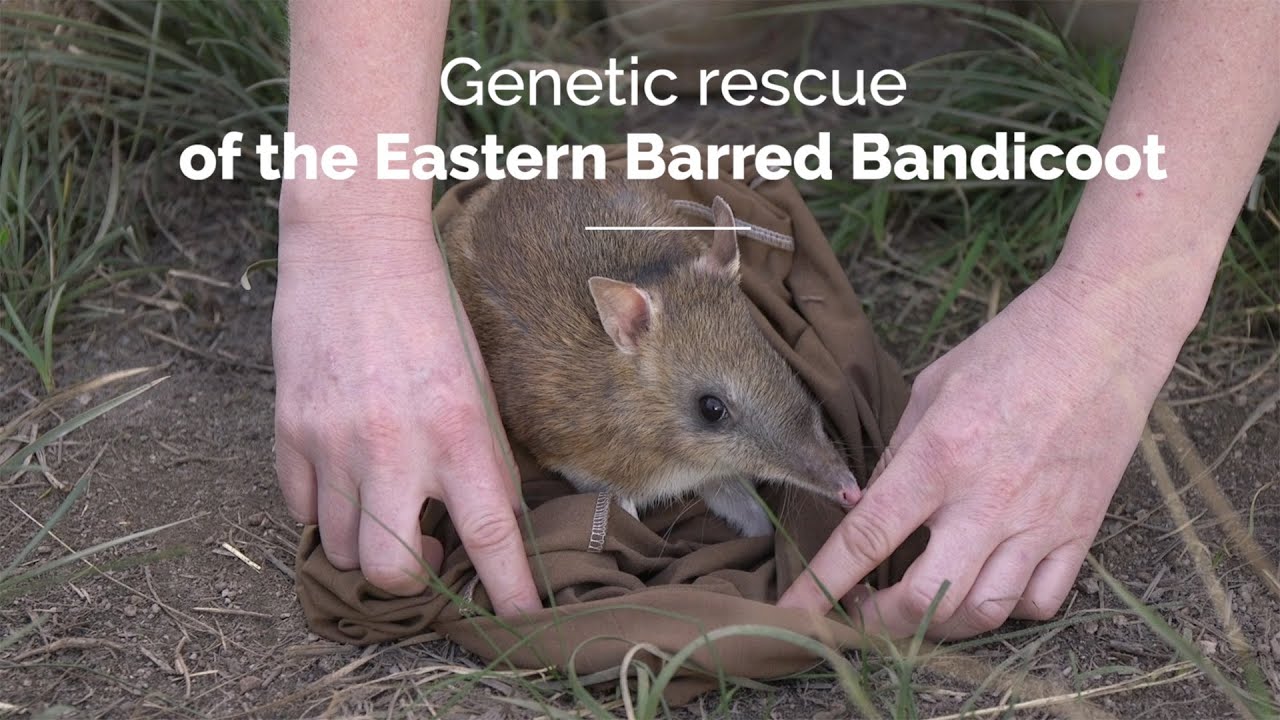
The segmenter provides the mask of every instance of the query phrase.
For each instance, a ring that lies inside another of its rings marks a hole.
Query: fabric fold
[[[859,646],[858,632],[833,613],[825,618],[774,606],[777,597],[800,573],[843,516],[838,506],[799,490],[764,485],[759,492],[778,517],[781,530],[770,538],[740,538],[698,500],[675,503],[635,519],[612,503],[603,532],[598,511],[603,499],[595,493],[578,493],[567,482],[540,468],[520,447],[514,447],[527,511],[522,521],[526,547],[546,608],[527,616],[499,621],[483,612],[470,617],[451,597],[467,594],[478,609],[492,609],[442,505],[432,500],[422,514],[422,531],[441,540],[445,551],[443,566],[432,584],[441,590],[407,598],[391,596],[371,586],[358,571],[340,571],[327,562],[316,527],[305,528],[297,556],[298,593],[311,630],[330,640],[359,644],[397,640],[434,629],[484,659],[526,668],[574,666],[579,675],[615,669],[636,643],[647,643],[671,655],[716,629],[745,624],[780,627],[843,650]],[[795,187],[788,181],[759,181],[753,172],[741,181],[655,181],[676,202],[709,206],[717,195],[726,199],[739,219],[760,229],[757,240],[741,237],[742,288],[755,307],[757,324],[820,401],[829,424],[859,481],[865,483],[904,409],[909,392],[897,364],[880,346],[841,265]],[[726,637],[697,651],[666,692],[667,701],[680,705],[717,686],[717,674],[767,680],[803,672],[821,660],[809,651],[773,638]],[[899,577],[924,544],[917,535],[869,579],[882,585]],[[454,186],[437,204],[436,217],[442,229],[484,179]],[[625,164],[624,145],[606,148],[610,164]],[[646,652],[639,655],[656,668],[657,659]],[[790,250],[777,236],[793,239]]]

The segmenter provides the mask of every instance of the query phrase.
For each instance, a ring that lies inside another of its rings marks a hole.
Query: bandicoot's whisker
[[[733,226],[719,227],[721,226],[585,226],[584,229],[590,231],[658,231],[663,230],[686,231],[739,230],[744,228]]]

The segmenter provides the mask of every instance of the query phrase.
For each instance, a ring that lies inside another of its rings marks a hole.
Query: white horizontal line
[[[590,231],[637,231],[660,230],[697,231],[708,230],[743,230],[747,228],[728,226],[626,226],[587,226],[583,229]]]

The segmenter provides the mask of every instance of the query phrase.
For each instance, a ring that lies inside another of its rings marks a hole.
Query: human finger
[[[305,524],[313,524],[317,522],[317,494],[315,470],[310,460],[291,443],[286,440],[278,439],[275,445],[275,467],[279,484],[289,512],[294,519]],[[282,438],[281,432],[277,429],[276,438]]]
[[[1087,543],[1072,543],[1055,549],[1042,559],[1035,569],[1022,596],[1010,615],[1015,618],[1042,621],[1051,619],[1061,607],[1073,586],[1089,547]]]
[[[898,583],[870,595],[856,608],[858,617],[867,633],[897,638],[913,635],[923,622],[945,623],[955,615],[970,592],[986,561],[999,544],[992,531],[977,524],[941,523],[930,528],[930,539],[924,553],[916,559]]]
[[[969,637],[993,630],[1003,625],[1021,599],[1044,551],[1023,538],[1013,538],[1004,541],[992,552],[959,607],[948,620],[932,623],[926,636],[936,640],[955,639]]]
[[[934,513],[938,506],[938,498],[917,455],[904,450],[886,468],[876,483],[867,490],[862,499],[847,515],[811,561],[808,568],[779,599],[778,606],[825,612],[832,608],[832,600],[842,597],[856,584],[882,562]]]
[[[504,464],[498,459],[486,426],[479,425],[470,442],[452,445],[449,463],[440,471],[449,473],[454,481],[445,486],[445,502],[460,538],[498,614],[509,615],[541,609],[541,603],[532,578],[513,504],[518,502],[518,492],[506,486],[515,484]]]
[[[499,420],[496,427],[483,435],[482,443],[488,454],[484,457],[491,457],[497,470],[498,483],[517,517],[523,512],[524,508],[519,481],[519,472],[505,432],[502,428]],[[497,409],[497,401],[488,382],[486,380],[487,407]]]
[[[415,449],[408,449],[404,454],[416,458],[415,462],[389,462],[385,459],[366,469],[360,487],[360,501],[361,511],[358,534],[358,552],[363,575],[374,585],[393,594],[407,596],[419,593],[425,588],[430,572],[420,529],[420,514],[427,495],[420,490],[405,492],[410,488],[419,489],[424,485],[407,476],[413,472],[429,472],[430,458]]]
[[[321,542],[327,557],[334,567],[341,570],[349,570],[359,568],[358,533],[360,513],[358,490],[346,472],[328,464],[317,467],[317,513]]]

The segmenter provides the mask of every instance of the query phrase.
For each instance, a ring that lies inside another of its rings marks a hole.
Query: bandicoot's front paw
[[[711,512],[724,520],[743,537],[760,537],[772,535],[774,529],[768,515],[746,482],[738,480],[728,480],[706,489],[700,494]]]
[[[773,525],[764,509],[758,505],[753,505],[750,510],[740,513],[735,517],[725,517],[729,524],[739,531],[742,536],[750,538],[771,536],[775,530]]]

